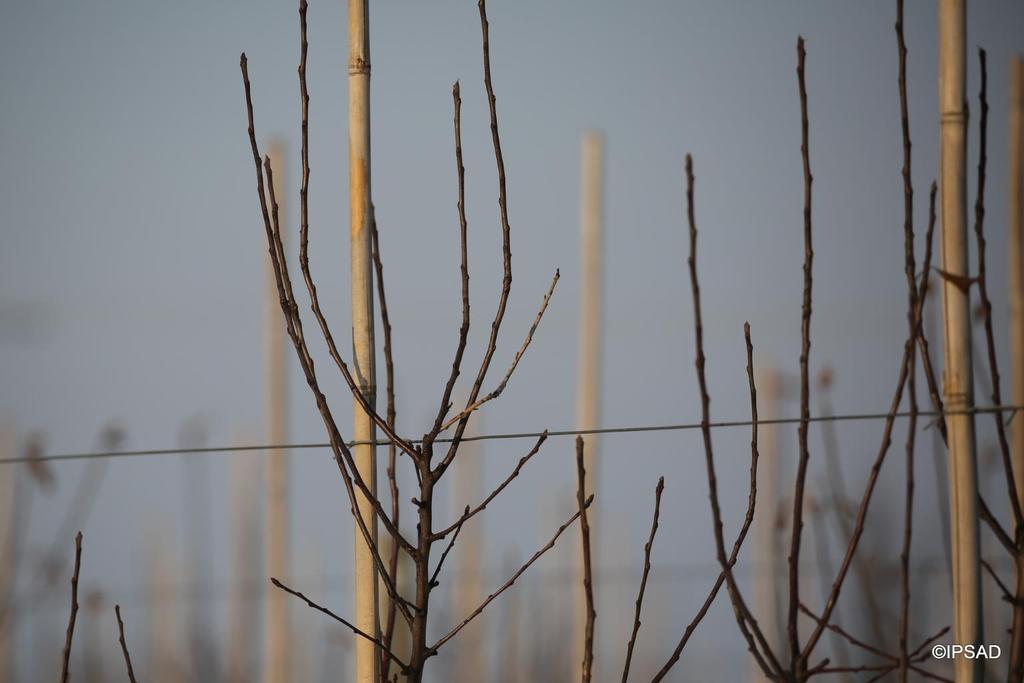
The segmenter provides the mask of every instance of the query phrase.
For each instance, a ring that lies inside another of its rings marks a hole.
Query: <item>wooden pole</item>
[[[3,513],[0,519],[7,521],[0,530],[3,535],[3,546],[0,550],[0,683],[7,683],[14,680],[14,660],[12,644],[15,623],[13,617],[16,568],[18,559],[16,555],[19,518],[17,500],[17,485],[20,466],[7,464],[6,470],[0,473],[0,509]],[[10,424],[0,425],[0,456],[13,457],[17,456],[16,433],[14,427]]]
[[[581,159],[580,302],[577,381],[577,429],[589,429],[599,427],[600,419],[601,292],[603,276],[603,138],[600,132],[591,130],[583,134]],[[587,609],[584,600],[582,562],[577,561],[578,580],[575,585],[577,596],[575,603],[572,671],[579,673],[582,667],[584,636]],[[593,436],[584,436],[585,466],[590,483],[590,493],[596,492],[599,486],[599,472],[597,456],[597,439]],[[593,508],[589,513],[589,521],[596,535],[597,510]]]
[[[252,656],[252,643],[258,642],[260,613],[257,603],[251,599],[251,591],[265,582],[264,573],[260,571],[260,545],[258,495],[260,479],[259,461],[250,453],[234,454],[230,462],[230,479],[231,557],[232,575],[238,578],[230,591],[229,624],[227,647],[226,675],[228,683],[242,683],[253,680],[258,660]],[[253,443],[252,439],[236,439],[236,444]]]
[[[266,259],[265,316],[266,409],[265,424],[267,441],[271,444],[282,444],[287,442],[287,414],[286,329],[272,266],[268,255]],[[289,484],[287,451],[273,450],[268,453],[266,461],[266,574],[286,581],[289,574],[289,521],[288,488]],[[290,678],[289,655],[289,597],[282,591],[270,590],[265,605],[263,680],[267,683],[286,683]],[[274,190],[280,206],[283,234],[286,211],[286,194],[284,148],[280,140],[272,140],[267,148],[274,174]]]
[[[771,646],[777,647],[781,645],[780,629],[781,619],[777,580],[779,566],[778,537],[776,526],[779,520],[778,480],[779,474],[777,429],[775,425],[758,425],[760,465],[759,500],[760,514],[755,517],[754,551],[755,555],[754,601],[755,611],[761,623],[765,625],[765,636]],[[777,371],[769,367],[759,371],[757,381],[759,405],[758,412],[761,420],[770,420],[778,417],[777,401],[779,393],[779,379]],[[766,683],[768,680],[757,663],[751,660],[751,680],[757,683]]]
[[[942,270],[949,275],[966,279],[969,275],[966,209],[966,13],[965,0],[939,0],[939,53],[941,240]],[[977,463],[973,414],[952,414],[947,416],[950,470],[954,627],[952,643],[982,645],[982,624],[980,610],[980,590]],[[952,412],[968,410],[974,406],[969,291],[961,288],[948,277],[942,283],[944,338],[944,396],[946,409]],[[953,663],[956,683],[979,683],[983,677],[983,659],[956,658]]]
[[[370,72],[368,16],[368,0],[348,0],[349,75],[348,80],[348,138],[353,365],[354,375],[359,390],[369,406],[375,406],[374,316],[371,249],[370,138]],[[355,623],[363,632],[377,635],[379,629],[377,576],[371,550],[356,526],[354,535],[355,593]],[[356,640],[356,683],[377,683],[379,663],[377,648],[363,637]],[[377,492],[375,448],[369,444],[353,448],[357,468],[373,496]],[[376,436],[372,419],[353,398],[353,439],[362,442],[373,442]],[[377,535],[376,517],[371,502],[357,492],[357,509],[375,542]]]
[[[1009,192],[1009,223],[1008,227],[1011,375],[1012,402],[1016,405],[1024,405],[1024,255],[1022,251],[1024,247],[1024,208],[1021,195],[1024,182],[1024,59],[1016,55],[1011,61],[1010,77]],[[1024,421],[1019,414],[1011,423],[1011,448],[1017,492],[1020,503],[1024,507]],[[1014,611],[1014,622],[1011,629],[1010,672],[1019,680],[1024,669],[1024,627],[1022,610],[1017,607]],[[1021,595],[1024,590],[1024,563],[1018,559],[1016,595]]]
[[[482,574],[482,545],[481,520],[475,520],[476,523],[466,525],[460,533],[458,561],[456,574],[457,580],[454,593],[455,601],[454,614],[460,618],[471,613],[484,599]],[[487,679],[484,670],[484,634],[485,622],[479,620],[467,628],[460,637],[464,640],[460,645],[461,650],[457,655],[455,680],[460,683],[474,683]],[[455,461],[455,470],[457,499],[464,505],[480,499],[483,487],[479,442],[464,442],[460,448],[459,456]],[[479,413],[471,421],[466,433],[469,437],[478,431]],[[453,515],[459,516],[464,511],[456,505]]]
[[[1011,62],[1010,92],[1009,179],[1009,263],[1012,400],[1015,405],[1024,405],[1024,251],[1024,204],[1021,199],[1024,186],[1024,58],[1016,55]],[[1015,464],[1016,488],[1024,506],[1024,421],[1017,416],[1012,423],[1013,460]]]
[[[183,679],[182,671],[187,671],[187,662],[182,657],[178,619],[180,595],[175,591],[181,576],[177,547],[175,529],[164,527],[161,521],[147,524],[142,542],[144,574],[151,583],[155,603],[146,610],[148,638],[147,657],[152,672],[151,679],[157,683],[180,683]]]

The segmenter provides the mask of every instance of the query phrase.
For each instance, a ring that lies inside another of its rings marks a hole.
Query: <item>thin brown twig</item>
[[[726,579],[726,583],[739,629],[747,641],[748,649],[766,675],[782,672],[757,622],[745,604],[732,572],[732,567],[726,555],[710,427],[710,398],[706,383],[700,291],[697,273],[696,253],[697,235],[694,201],[694,178],[691,155],[687,155],[685,166],[687,181],[687,213],[689,228],[689,255],[687,260],[694,308],[694,325],[696,356],[695,362],[702,413],[702,433],[717,555]]]
[[[705,616],[725,581],[725,571],[719,573],[708,595],[695,615],[688,624],[674,650],[667,661],[652,679],[652,683],[658,683],[663,680],[678,661],[689,640]],[[778,680],[775,676],[769,680]]]
[[[944,627],[934,634],[925,639],[910,655],[911,659],[915,658],[923,652],[929,645],[949,632],[950,626]],[[924,656],[928,656],[926,652]]]
[[[313,601],[301,592],[289,587],[276,578],[271,577],[271,582],[274,586],[303,601],[310,607],[330,617],[345,626],[356,635],[373,643],[393,662],[398,665],[403,672],[408,670],[407,665],[400,659],[376,637],[366,633],[347,620],[325,607]]]
[[[492,324],[487,345],[477,373],[465,404],[469,406],[477,401],[495,352],[497,348],[498,337],[510,294],[512,281],[511,256],[511,231],[508,214],[508,209],[505,168],[498,125],[496,102],[491,74],[490,57],[489,23],[487,17],[485,0],[478,0],[478,9],[480,18],[483,62],[483,79],[487,96],[492,144],[498,178],[498,200],[502,237],[502,266],[503,270],[502,287]],[[468,424],[469,414],[465,414],[459,421],[451,444],[444,460],[449,463],[457,451],[463,435]]]
[[[984,559],[980,559],[980,563],[996,584],[1002,594],[1004,600],[1013,604],[1015,599],[1013,594],[1005,583],[1001,580],[991,564],[991,563]]]
[[[979,132],[979,151],[974,230],[976,236],[978,269],[976,279],[982,311],[991,383],[991,398],[997,405],[1001,399],[1001,386],[992,320],[992,307],[987,288],[986,265],[986,241],[984,235],[986,170],[987,162],[987,125],[988,115],[987,86],[987,57],[985,49],[979,48],[981,82],[979,95],[980,107]],[[995,419],[996,428],[1011,509],[1017,529],[1024,527],[1024,516],[1018,496],[1004,421],[1001,416]]]
[[[805,605],[801,603],[799,610],[819,624],[824,624],[827,629],[835,633],[851,644],[865,651],[895,663],[899,663],[899,658],[865,642],[857,638],[838,625],[831,623],[827,623],[820,617],[814,613]]]
[[[70,658],[77,614],[79,606],[78,599],[78,590],[82,549],[82,534],[80,530],[75,537],[75,557],[74,568],[71,580],[71,606],[64,647],[62,662],[61,683],[67,683],[69,675]]]
[[[433,534],[433,540],[441,540],[469,519],[483,511],[520,473],[526,464],[536,455],[547,438],[546,430],[540,436],[528,453],[520,459],[513,471],[480,503],[471,509],[467,507],[462,516],[449,526]]]
[[[664,476],[659,477],[655,490],[655,504],[651,528],[648,540],[644,547],[643,571],[637,597],[635,601],[635,611],[633,628],[627,646],[627,651],[621,681],[623,683],[627,682],[634,649],[641,623],[641,612],[648,579],[651,569],[651,555],[656,534],[658,529],[662,494],[664,489]]]
[[[979,518],[986,523],[996,538],[1008,553],[1012,555],[1016,553],[1016,544],[992,512],[984,498],[979,495]]]
[[[882,441],[868,477],[858,509],[853,531],[848,542],[844,556],[822,615],[827,623],[830,619],[864,530],[867,513],[880,472],[890,446],[893,425],[909,375],[914,341],[924,339],[921,322],[927,287],[926,277],[931,266],[932,248],[935,220],[935,203],[936,187],[933,182],[930,195],[930,211],[923,268],[922,284],[917,299],[912,327],[913,331],[906,341],[896,386],[883,430]],[[808,657],[823,633],[823,626],[819,624],[805,645],[803,652]],[[929,382],[930,392],[935,380],[930,364],[926,360],[924,370]],[[980,499],[979,505],[983,518],[988,506]],[[928,359],[928,351],[926,343],[922,351],[922,359]],[[1000,528],[995,518],[989,515],[994,528]]]
[[[314,363],[304,339],[301,320],[297,309],[284,255],[270,158],[266,157],[263,165],[267,178],[272,217],[271,237],[275,246],[272,256],[280,290],[290,303],[284,309],[287,317],[290,310],[289,333],[307,378],[307,382],[314,391],[318,408],[330,436],[332,448],[349,497],[350,509],[392,601],[397,603],[407,621],[413,619],[407,603],[398,593],[395,578],[388,571],[380,552],[380,548],[356,500],[355,486],[371,504],[374,511],[394,540],[411,553],[414,548],[401,534],[384,509],[380,501],[363,479],[349,449],[343,442],[325,397],[319,389]],[[300,261],[306,258],[305,218],[307,209],[303,209],[303,220]],[[304,160],[302,202],[305,207],[305,188],[308,177],[308,167]],[[304,267],[303,274],[308,284],[312,284],[308,269]],[[303,159],[308,157],[308,143],[303,141]],[[316,297],[313,290],[310,297]]]
[[[590,683],[592,676],[594,640],[594,631],[596,616],[594,601],[592,573],[590,528],[587,513],[586,484],[586,473],[584,463],[584,441],[579,435],[576,439],[577,500],[580,522],[583,575],[583,585],[586,608],[583,650],[583,658],[581,666],[581,683]]]
[[[256,138],[250,80],[248,74],[246,54],[242,53],[240,63],[245,94],[250,144],[257,175],[257,191],[269,247],[269,252],[288,332],[328,433],[331,446],[348,494],[351,509],[361,533],[369,546],[389,594],[394,599],[400,599],[399,607],[404,617],[411,621],[412,616],[406,603],[401,600],[381,558],[379,551],[355,503],[356,497],[354,487],[358,487],[375,503],[374,508],[387,529],[392,532],[407,551],[411,552],[414,548],[397,531],[376,497],[369,495],[369,490],[356,468],[352,455],[341,437],[325,397],[319,386],[312,357],[307,348],[286,262],[281,238],[277,204],[272,179],[272,170],[269,158],[262,162]],[[300,21],[303,38],[303,58],[300,64],[300,81],[304,83],[305,27],[305,0],[300,0]],[[308,154],[308,142],[305,137],[307,115],[303,115],[305,158]],[[264,172],[267,176],[272,213],[268,206],[267,192],[264,183]],[[305,187],[309,172],[307,167],[303,174]],[[354,474],[350,476],[349,467]]]
[[[441,431],[446,430],[471,414],[488,402],[499,397],[503,392],[530,344],[547,308],[561,274],[557,269],[548,290],[522,344],[514,356],[510,366],[496,388],[486,395],[469,405],[461,412],[444,423]]]
[[[395,396],[392,330],[385,291],[383,262],[380,250],[379,237],[375,208],[371,204],[371,252],[375,270],[376,287],[383,332],[383,348],[385,368],[386,419],[390,429],[395,430],[397,416]],[[397,478],[397,448],[394,442],[388,442],[388,462],[386,471],[389,487],[391,507],[391,518],[395,527],[399,529],[400,511],[399,501],[400,495]],[[395,601],[389,599],[382,638],[386,646],[390,649],[394,638],[397,609]],[[400,544],[393,536],[389,550],[388,569],[395,582],[398,583]],[[383,679],[387,681],[390,670],[391,660],[381,654],[381,674]]]
[[[463,514],[456,526],[448,544],[440,557],[437,565],[434,571],[431,575],[429,582],[432,587],[437,587],[437,577],[438,577],[445,560],[452,549],[463,527],[464,523],[468,518],[469,506],[466,506]]]
[[[837,575],[829,595],[822,617],[827,624],[830,619],[865,527],[867,513],[879,475],[890,445],[895,413],[901,400],[908,373],[911,339],[905,343],[903,357],[889,415],[886,420],[880,447],[870,471],[858,509],[853,530]],[[805,657],[810,655],[824,631],[824,626],[819,624],[806,642],[803,652]]]
[[[250,80],[248,74],[246,54],[242,53],[240,60],[246,103],[249,139],[257,174],[257,190],[276,282],[288,332],[330,438],[331,446],[349,497],[350,507],[363,537],[371,551],[391,598],[398,599],[404,618],[412,620],[407,605],[398,595],[392,579],[388,574],[376,544],[357,505],[353,483],[373,505],[374,510],[386,528],[408,553],[415,549],[400,533],[362,478],[350,451],[341,437],[325,397],[319,386],[312,357],[308,349],[284,253],[269,157],[262,164],[256,139]],[[299,0],[300,31],[300,62],[298,71],[301,95],[302,163],[302,184],[300,188],[300,257],[314,309],[319,310],[319,306],[308,270],[308,93],[305,76],[308,46],[306,22],[307,2]],[[264,185],[263,173],[267,175],[272,212],[268,210],[267,194]],[[320,315],[322,331],[326,322]],[[336,361],[341,359],[334,348]],[[329,346],[333,346],[333,339],[328,339]]]
[[[822,422],[823,452],[826,464],[825,485],[832,499],[831,509],[839,539],[849,538],[852,532],[852,516],[855,512],[847,496],[847,490],[842,474],[842,467],[839,455],[835,423]],[[882,617],[874,589],[875,583],[871,558],[855,557],[853,568],[865,603],[863,608],[872,634],[877,639],[881,639],[883,634]],[[818,396],[820,414],[824,416],[834,414],[828,389],[823,386]],[[820,579],[825,583],[833,574],[830,557],[825,571],[819,573]],[[845,662],[845,657],[838,649],[836,653],[840,666]],[[831,585],[824,583],[824,598],[827,599]],[[839,620],[838,609],[833,612],[833,619]],[[820,554],[825,558],[828,554],[827,549]]]
[[[912,538],[914,486],[914,457],[918,407],[916,387],[916,340],[920,327],[918,317],[916,270],[914,247],[913,208],[913,189],[911,171],[911,155],[912,145],[910,136],[906,81],[907,51],[904,34],[904,0],[897,0],[897,17],[895,25],[899,56],[898,75],[901,127],[903,146],[903,164],[905,271],[908,290],[908,304],[907,317],[911,342],[907,390],[910,412],[906,435],[905,494],[903,539],[900,557],[900,610],[898,639],[899,655],[899,680],[906,683],[910,665],[908,651],[910,612],[910,558]]]
[[[820,569],[817,573],[823,594],[823,599],[827,599],[830,583],[830,578],[833,574],[832,562],[826,525],[824,517],[827,512],[825,506],[812,496],[809,500],[811,513],[810,520],[814,549]],[[846,642],[840,638],[836,638],[834,648],[835,666],[843,667],[849,665],[850,660]],[[876,605],[868,603],[863,607],[868,614],[868,621],[872,623],[877,620],[878,615]],[[836,504],[834,518],[845,520],[845,511]],[[867,570],[866,563],[860,562],[857,568]],[[839,620],[838,611],[834,611],[833,616],[835,620]],[[826,490],[826,486],[822,486],[822,490]]]
[[[944,405],[936,373],[932,364],[928,340],[923,329],[923,314],[919,317],[917,335],[917,341],[921,356],[922,367],[928,386],[929,397],[934,408],[937,413],[936,423],[944,444],[947,440],[947,429],[944,412]],[[934,180],[930,186],[929,201],[929,212],[928,225],[925,238],[925,255],[918,288],[919,294],[919,305],[923,308],[930,288],[931,264],[934,230],[937,220],[936,210],[937,184]]]
[[[431,655],[436,654],[439,649],[456,635],[481,613],[493,601],[512,586],[519,577],[535,562],[544,554],[553,547],[563,532],[581,515],[577,510],[572,516],[558,528],[552,538],[518,569],[504,584],[491,594],[471,613],[427,650]],[[594,498],[592,493],[585,502],[584,508],[589,508]]]
[[[744,332],[747,354],[747,372],[751,405],[751,453],[750,484],[747,509],[743,523],[734,543],[727,564],[730,569],[735,563],[753,520],[756,509],[758,452],[758,430],[757,395],[753,362],[753,350],[749,323],[745,323]],[[707,613],[727,577],[727,570],[723,568],[702,605],[685,629],[680,639],[669,658],[651,681],[657,683],[665,678],[680,658],[689,640]],[[776,674],[767,668],[767,662],[761,667],[771,681],[780,680],[782,676],[782,668],[777,662],[770,648],[766,646],[765,656],[775,661]],[[762,656],[757,652],[756,657]]]
[[[124,627],[124,623],[121,617],[120,609],[120,605],[115,605],[115,611],[119,632],[119,642],[125,662],[128,678],[131,683],[137,683],[125,637]]]
[[[789,599],[787,629],[794,678],[799,682],[805,678],[806,658],[801,656],[797,617],[799,601],[799,562],[803,525],[804,492],[809,459],[808,439],[809,415],[809,383],[810,327],[812,311],[812,277],[813,257],[812,232],[812,189],[813,177],[810,170],[809,149],[809,129],[805,69],[806,55],[803,38],[799,36],[797,44],[798,62],[797,70],[801,116],[801,153],[803,164],[804,194],[803,222],[804,228],[803,296],[801,322],[800,385],[800,411],[801,421],[798,429],[799,457],[794,491],[792,525],[789,558]]]
[[[454,112],[453,117],[454,138],[458,191],[457,207],[459,220],[462,317],[456,348],[451,370],[442,395],[441,402],[432,431],[435,435],[441,431],[444,418],[450,408],[452,393],[460,373],[471,323],[468,259],[468,224],[465,207],[465,168],[463,162],[461,131],[461,103],[460,84],[456,80],[452,90]]]
[[[1001,384],[992,319],[992,306],[987,287],[986,260],[986,242],[984,234],[988,107],[987,94],[987,53],[980,47],[978,51],[981,78],[979,94],[980,111],[979,128],[979,155],[977,169],[977,184],[974,229],[977,245],[977,272],[976,281],[978,285],[988,360],[991,395],[991,400],[997,402],[1001,400]],[[1004,419],[1000,417],[995,420],[998,440],[1009,502],[1014,521],[1013,534],[1015,550],[1012,554],[1017,564],[1024,562],[1021,546],[1024,535],[1024,515],[1019,497]],[[1000,585],[1012,606],[1008,674],[1008,681],[1019,683],[1024,677],[1024,602],[1019,594],[1014,594],[1005,589],[989,566],[990,573]]]

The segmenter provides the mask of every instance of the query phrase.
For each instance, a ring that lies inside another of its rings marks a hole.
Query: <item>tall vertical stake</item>
[[[1016,55],[1011,62],[1010,76],[1009,193],[1009,218],[1008,225],[1011,378],[1012,401],[1014,405],[1024,405],[1024,255],[1022,251],[1024,247],[1024,207],[1021,194],[1024,183],[1024,58]],[[1011,425],[1011,446],[1017,492],[1024,507],[1024,419],[1017,415]],[[1019,606],[1014,610],[1013,637],[1010,650],[1010,672],[1018,681],[1024,673],[1024,614]],[[1020,595],[1024,589],[1024,563],[1018,558],[1016,595]]]
[[[351,272],[353,367],[355,380],[368,405],[374,406],[376,397],[373,292],[371,250],[370,137],[370,74],[368,12],[368,0],[348,0],[349,73],[348,77],[350,246]],[[355,596],[356,626],[368,634],[378,634],[378,582],[371,549],[362,537],[357,527],[354,535],[355,553]],[[356,683],[378,683],[379,656],[374,645],[362,637],[356,640]],[[353,449],[357,468],[374,496],[377,490],[375,448],[371,445],[360,445]],[[353,437],[358,442],[372,442],[376,439],[372,417],[353,399]],[[357,492],[357,508],[375,542],[377,534],[376,516],[371,503],[362,493]]]
[[[982,624],[980,612],[980,584],[977,469],[973,415],[962,413],[974,406],[969,292],[947,277],[942,280],[945,369],[943,378],[946,409],[952,413],[947,418],[950,463],[951,519],[953,566],[954,643],[982,645]],[[966,208],[966,11],[965,0],[939,0],[939,75],[940,129],[941,254],[942,270],[950,276],[965,278],[969,277]],[[959,658],[954,661],[955,680],[959,683],[974,683],[983,680],[983,660]]]
[[[3,540],[3,545],[0,549],[0,683],[7,683],[14,680],[14,650],[12,646],[15,626],[13,611],[15,606],[14,593],[17,563],[19,559],[16,553],[18,547],[17,536],[21,531],[19,527],[19,513],[17,500],[20,465],[8,465],[8,469],[0,477],[0,521],[0,536]],[[0,424],[0,457],[14,457],[18,454],[15,429],[12,424]]]
[[[458,555],[456,568],[457,582],[454,588],[455,606],[454,613],[461,616],[470,614],[484,599],[482,568],[483,552],[481,521],[477,519],[475,524],[468,524],[460,531],[459,542],[461,550]],[[468,627],[460,637],[464,638],[457,660],[454,680],[458,683],[476,683],[487,679],[484,663],[487,652],[485,645],[486,622],[478,621]],[[464,442],[460,448],[459,456],[454,464],[455,474],[455,489],[460,504],[470,503],[483,495],[481,450],[479,442]],[[478,412],[471,420],[466,432],[469,437],[478,433],[481,417]],[[453,513],[456,517],[464,511],[456,505]]]
[[[226,640],[226,660],[224,664],[225,683],[243,683],[254,679],[259,661],[253,655],[252,643],[257,642],[260,635],[260,608],[251,598],[249,587],[265,581],[260,554],[260,512],[259,499],[254,493],[259,490],[262,472],[261,463],[248,453],[235,453],[229,462],[231,571],[236,580],[230,590],[228,610],[228,632]],[[236,438],[233,445],[240,446],[254,442],[253,438]]]
[[[1024,250],[1024,203],[1021,198],[1024,187],[1024,58],[1016,55],[1011,62],[1010,90],[1009,179],[1009,285],[1011,350],[1012,400],[1015,405],[1024,405]],[[1017,416],[1012,423],[1012,439],[1017,491],[1024,505],[1024,421]]]
[[[580,299],[577,390],[577,429],[592,429],[599,426],[600,402],[601,310],[603,271],[603,138],[600,132],[591,129],[582,137],[581,169]],[[573,671],[578,671],[582,663],[586,611],[583,592],[582,562],[577,562],[578,579],[575,584],[578,593],[574,609]],[[596,436],[584,435],[585,466],[590,484],[589,494],[597,491],[599,484]],[[595,535],[599,535],[596,506],[588,513]]]
[[[274,274],[268,254],[266,261],[265,342],[266,382],[265,425],[268,444],[279,445],[287,442],[286,330]],[[286,580],[289,575],[289,521],[288,488],[289,483],[287,453],[283,450],[271,450],[266,458],[266,569],[268,576]],[[289,632],[288,597],[282,590],[268,592],[265,608],[264,635],[265,639],[263,677],[266,683],[287,683],[290,673],[288,636]],[[280,140],[272,140],[268,146],[268,152],[274,172],[274,192],[281,207],[280,215],[285,217],[285,179],[284,148]]]

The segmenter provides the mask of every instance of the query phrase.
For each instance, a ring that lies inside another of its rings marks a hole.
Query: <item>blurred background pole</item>
[[[593,429],[600,425],[600,408],[601,305],[603,272],[603,138],[600,132],[592,130],[583,133],[581,156],[580,298],[577,391],[577,429]],[[579,580],[574,583],[577,596],[575,600],[573,642],[573,671],[579,671],[582,664],[586,611],[582,577],[583,571],[582,560],[578,559],[576,565]],[[599,484],[596,436],[584,436],[585,467],[591,494],[597,491]],[[600,538],[596,507],[589,512],[589,519],[595,538]],[[599,566],[599,556],[592,559]],[[601,544],[597,542],[598,554]]]
[[[460,532],[454,588],[455,606],[454,617],[460,619],[472,613],[484,599],[482,573],[482,539],[481,526],[486,520],[476,519],[476,523],[465,526]],[[486,653],[484,638],[485,621],[479,620],[467,627],[460,637],[464,639],[460,646],[461,650],[456,657],[456,683],[475,683],[486,680],[484,665]],[[456,499],[461,505],[470,504],[480,499],[483,492],[480,442],[464,442],[460,448],[459,456],[454,462]],[[479,433],[480,412],[470,419],[465,435],[472,436]],[[463,510],[456,505],[453,514],[456,518]]]
[[[353,368],[359,390],[370,406],[374,406],[376,396],[373,297],[371,250],[370,139],[370,75],[368,9],[368,0],[348,0],[348,29],[349,61],[348,87],[350,240],[352,315]],[[356,525],[354,534],[355,556],[355,623],[363,632],[376,635],[379,631],[377,578],[372,553]],[[378,683],[379,656],[374,645],[363,638],[356,638],[356,683]],[[372,494],[376,495],[376,466],[375,449],[371,444],[353,448],[357,468]],[[372,419],[354,398],[353,437],[356,441],[371,442],[375,441],[375,431]],[[371,534],[376,539],[376,516],[370,501],[357,492],[357,507]]]
[[[939,0],[939,89],[940,117],[941,267],[948,275],[965,278],[969,277],[966,208],[966,15],[965,0]],[[980,586],[977,465],[973,414],[947,415],[950,470],[954,627],[952,643],[981,645]],[[945,277],[942,283],[944,334],[944,398],[947,411],[961,411],[974,407],[969,291]],[[979,683],[983,677],[983,660],[958,658],[954,662],[955,680],[959,683]]]
[[[18,559],[16,555],[18,527],[17,483],[20,466],[8,464],[0,475],[0,520],[4,520],[0,527],[3,545],[0,549],[0,683],[8,683],[14,680],[13,655],[12,642],[15,624],[13,619],[16,564]],[[12,458],[17,456],[16,433],[12,424],[0,424],[0,457]]]
[[[231,575],[239,578],[230,586],[227,647],[225,667],[227,683],[244,683],[255,679],[258,661],[251,644],[259,641],[260,607],[252,598],[253,590],[266,584],[265,573],[260,570],[260,515],[258,491],[261,478],[260,460],[251,453],[236,453],[231,458],[229,467],[231,543]],[[235,446],[256,442],[253,438],[235,438]]]
[[[266,402],[265,426],[267,442],[274,445],[287,443],[287,421],[286,330],[274,276],[268,255],[266,259],[266,318],[265,322]],[[284,580],[289,576],[289,512],[288,489],[289,483],[287,453],[283,450],[271,450],[266,458],[266,575]],[[268,590],[265,606],[263,679],[267,683],[286,683],[289,679],[289,604],[287,595],[281,590]],[[283,143],[276,139],[269,142],[268,151],[274,171],[274,191],[279,203],[283,238],[286,231],[286,180]]]
[[[180,644],[179,615],[182,596],[178,590],[182,576],[177,548],[177,528],[163,526],[168,522],[173,524],[173,520],[162,517],[146,524],[143,534],[142,547],[142,567],[147,580],[152,582],[153,605],[146,610],[147,654],[146,660],[151,668],[150,680],[160,683],[182,683],[188,670],[188,661],[183,658]]]

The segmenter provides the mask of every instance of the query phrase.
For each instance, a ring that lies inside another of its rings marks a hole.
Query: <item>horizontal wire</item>
[[[177,603],[237,598],[261,600],[274,590],[269,578],[252,575],[207,579],[188,579],[148,582],[117,592],[118,601],[122,606],[166,602]],[[654,564],[650,579],[654,583],[679,584],[713,580],[721,573],[720,564],[713,562]],[[321,595],[334,594],[352,587],[352,575],[344,572],[287,576],[280,579],[295,587],[316,591]],[[574,568],[566,566],[534,566],[528,575],[532,584],[561,590],[566,585],[578,584],[579,579]],[[612,586],[635,581],[642,567],[625,565],[597,566],[593,577],[595,584]],[[738,563],[733,570],[737,577],[754,580],[781,576],[786,572],[783,558],[774,568],[768,563]],[[66,596],[48,587],[43,590],[14,597],[18,607],[29,604],[37,608],[51,602],[66,609]],[[949,572],[944,557],[931,557],[911,564],[911,572],[927,580]],[[440,585],[447,591],[457,590],[466,576],[473,573],[453,566]],[[476,574],[480,580],[494,583],[504,580],[510,571],[509,567],[487,566]],[[832,565],[826,562],[804,561],[800,563],[802,574],[812,577],[819,576]],[[877,577],[885,577],[900,572],[898,560],[877,565]],[[989,560],[996,568],[1008,571],[1012,569],[1009,558],[1000,557]],[[111,591],[102,589],[102,581],[88,585],[110,597]]]
[[[326,442],[288,444],[156,449],[100,452],[86,452],[0,458],[0,465],[34,462],[52,462],[56,461],[153,456],[311,449],[330,448],[330,443]],[[546,433],[550,437],[695,430],[703,427],[703,423],[693,423],[603,428],[549,430],[538,432],[519,432],[463,436],[461,442],[538,438]],[[1008,425],[1018,411],[1024,409],[1024,405],[994,405],[942,411],[916,411],[917,417],[933,417],[1000,413],[1009,412]],[[878,420],[892,418],[901,419],[911,417],[911,411],[898,411],[893,413],[867,413],[832,415],[809,417],[807,421],[811,423]],[[753,426],[755,422],[750,420],[711,421],[706,425],[712,429]],[[756,422],[758,426],[797,424],[802,421],[800,417],[761,419]],[[360,445],[389,446],[390,440],[362,440],[345,442],[348,447]],[[450,443],[453,439],[448,437],[434,439],[434,443]],[[422,443],[419,438],[409,442],[415,444]]]

